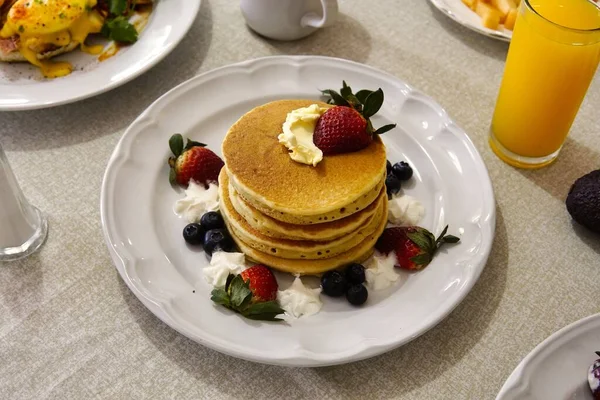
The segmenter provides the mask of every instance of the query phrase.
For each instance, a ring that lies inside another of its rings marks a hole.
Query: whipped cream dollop
[[[281,307],[290,315],[296,318],[313,315],[319,312],[323,304],[320,298],[321,288],[312,289],[305,286],[299,276],[297,276],[291,286],[287,289],[279,292],[277,297]]]
[[[408,226],[417,225],[422,219],[425,213],[425,210],[422,204],[416,199],[408,195],[395,195],[388,203],[388,220],[391,224]]]
[[[182,216],[191,223],[199,222],[203,214],[210,211],[217,211],[219,208],[218,187],[215,183],[210,183],[207,189],[203,184],[199,184],[192,180],[190,180],[188,187],[185,191],[185,196],[183,199],[177,200],[174,206],[174,210],[176,214]]]
[[[228,275],[232,274],[236,275],[247,269],[245,262],[245,257],[243,253],[240,253],[219,251],[214,253],[213,254],[210,262],[210,266],[203,268],[203,273],[206,280],[209,284],[217,288],[221,288],[225,286]]]
[[[395,267],[394,267],[396,260],[395,255],[392,251],[388,256],[382,255],[375,255],[365,269],[365,276],[368,288],[372,290],[382,290],[389,287],[399,279],[399,275],[395,271]]]
[[[317,104],[313,104],[307,107],[297,109],[288,113],[282,128],[283,132],[278,137],[279,142],[285,145],[290,152],[289,154],[293,161],[314,166],[315,166],[323,159],[323,152],[313,143],[313,135],[318,120],[330,107],[324,107]]]

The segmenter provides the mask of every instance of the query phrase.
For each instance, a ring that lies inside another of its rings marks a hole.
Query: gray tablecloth
[[[574,179],[600,166],[599,83],[593,83],[559,160],[547,169],[529,172],[513,169],[494,157],[487,144],[486,137],[508,46],[466,30],[438,12],[424,0],[342,0],[340,23],[295,43],[280,43],[264,40],[247,30],[235,0],[202,0],[201,14],[185,39],[163,62],[132,82],[106,94],[79,103],[41,111],[0,113],[0,140],[28,198],[49,215],[49,239],[41,251],[25,261],[0,265],[0,399],[176,398],[237,399],[315,398],[492,399],[519,361],[544,338],[565,325],[598,311],[600,280],[600,239],[572,224],[563,201]],[[278,54],[313,54],[341,57],[372,65],[395,75],[435,98],[468,133],[483,156],[492,178],[498,203],[496,237],[489,262],[471,293],[447,319],[414,342],[381,356],[348,365],[314,369],[283,368],[256,364],[222,355],[194,343],[163,324],[138,301],[118,276],[103,240],[98,209],[101,180],[111,152],[129,123],[161,94],[198,73],[245,59]]]

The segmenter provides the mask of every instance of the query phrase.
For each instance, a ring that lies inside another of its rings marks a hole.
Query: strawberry
[[[259,264],[245,270],[240,274],[243,280],[249,283],[249,287],[252,292],[253,298],[253,302],[263,302],[275,300],[277,296],[278,284],[274,275],[266,266]]]
[[[247,269],[238,275],[229,275],[225,288],[214,288],[211,294],[211,299],[216,303],[224,306],[238,313],[247,318],[256,320],[281,321],[277,316],[285,311],[281,308],[276,300],[278,287],[277,281],[271,271],[263,265],[256,265]]]
[[[372,140],[372,136],[367,133],[367,121],[360,113],[353,108],[346,106],[335,106],[324,113],[317,122],[314,133],[313,141],[318,148],[322,150],[324,155],[358,151],[368,146]]]
[[[206,185],[210,182],[217,182],[219,173],[224,164],[220,157],[207,148],[205,144],[189,140],[184,148],[182,135],[176,134],[170,138],[169,143],[173,156],[169,158],[168,163],[171,168],[169,178],[171,184],[179,183],[181,185],[186,187],[191,179],[195,181]]]
[[[396,257],[396,267],[411,270],[421,270],[431,262],[439,247],[445,243],[456,243],[460,241],[458,237],[451,235],[446,235],[448,227],[447,225],[437,239],[434,235],[424,228],[412,226],[413,227],[394,227],[385,229],[375,245],[376,249],[386,255],[393,251]]]
[[[348,153],[360,150],[368,146],[373,139],[373,134],[382,134],[394,128],[396,124],[385,125],[375,131],[369,118],[376,114],[383,103],[384,95],[380,87],[377,91],[361,90],[354,94],[349,86],[343,80],[343,86],[339,93],[330,89],[322,91],[324,95],[329,97],[328,103],[337,105],[324,113],[318,120],[314,131],[313,142],[325,155],[330,154]]]

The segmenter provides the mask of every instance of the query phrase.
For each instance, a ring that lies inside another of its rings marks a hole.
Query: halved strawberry
[[[205,144],[189,140],[189,138],[184,148],[184,141],[182,135],[176,134],[170,138],[169,143],[173,156],[169,158],[168,163],[171,168],[169,177],[171,184],[178,183],[186,188],[191,178],[195,181],[206,185],[210,182],[217,182],[219,173],[224,164],[220,157],[207,148]]]
[[[261,264],[255,265],[245,270],[240,274],[243,280],[249,283],[249,287],[253,295],[253,302],[263,302],[275,300],[277,297],[278,284],[275,277],[269,268]]]
[[[272,272],[265,265],[256,265],[245,270],[240,274],[235,276],[229,275],[225,289],[220,288],[212,290],[211,299],[216,303],[222,305],[250,319],[276,321],[281,321],[276,316],[284,312],[276,301],[278,286],[277,282]]]
[[[389,124],[375,130],[369,118],[376,114],[382,106],[384,99],[384,94],[380,87],[377,91],[361,90],[354,94],[349,86],[343,80],[343,86],[339,93],[330,89],[322,91],[324,95],[329,97],[328,103],[337,105],[327,111],[318,119],[313,136],[313,141],[318,148],[322,150],[324,154],[348,153],[360,150],[368,146],[371,142],[374,134],[382,134],[394,128],[396,124]]]
[[[413,226],[411,227],[394,227],[385,229],[375,245],[377,250],[387,255],[391,252],[395,252],[396,258],[396,267],[411,270],[421,270],[431,262],[439,247],[445,243],[456,243],[460,241],[458,237],[451,235],[446,235],[448,228],[447,225],[437,239],[432,233],[425,229],[420,227]]]

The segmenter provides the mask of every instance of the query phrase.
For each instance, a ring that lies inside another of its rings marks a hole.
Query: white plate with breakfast
[[[105,239],[121,277],[143,304],[168,325],[201,344],[233,356],[263,363],[294,366],[318,366],[338,364],[378,355],[408,342],[435,326],[461,302],[482,273],[491,249],[495,227],[495,201],[487,170],[472,142],[435,101],[392,75],[355,62],[325,57],[285,56],[257,59],[212,70],[183,83],[157,100],[127,129],[109,161],[102,186],[101,215]]]
[[[431,3],[444,14],[465,27],[469,29],[489,37],[507,42],[511,40],[512,36],[512,32],[521,0],[430,0]]]
[[[73,102],[105,92],[123,84],[138,76],[156,64],[172,51],[189,30],[200,8],[200,0],[139,0],[0,0],[0,111],[39,109]]]
[[[600,314],[596,314],[580,320],[565,327],[555,333],[542,342],[528,355],[521,362],[506,381],[496,399],[501,400],[537,400],[554,399],[591,400],[600,398],[600,345]]]

